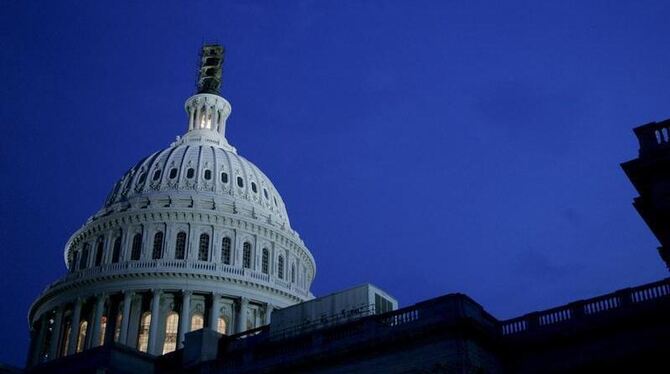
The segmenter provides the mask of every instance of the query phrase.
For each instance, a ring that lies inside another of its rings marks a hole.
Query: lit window
[[[229,265],[231,261],[231,239],[228,237],[224,237],[222,240],[221,254],[222,258],[221,259],[222,263]]]
[[[268,274],[269,268],[269,252],[267,248],[264,248],[262,252],[262,271],[264,274]]]
[[[165,338],[163,350],[163,354],[165,354],[173,351],[176,349],[177,341],[178,324],[179,320],[179,315],[173,311],[168,314],[166,321]]]
[[[132,245],[131,256],[131,260],[135,261],[140,260],[142,245],[142,235],[143,234],[139,233],[134,236]]]
[[[123,319],[122,313],[118,313],[116,319],[116,324],[114,334],[114,342],[118,342],[119,337],[121,328],[121,323]]]
[[[152,254],[152,259],[158,259],[162,258],[163,237],[163,233],[161,232],[157,232],[154,237],[153,249]]]
[[[139,351],[143,352],[147,352],[150,326],[151,320],[151,312],[146,312],[142,314],[138,336],[138,340],[137,347]]]
[[[208,261],[209,249],[209,235],[205,233],[204,233],[200,235],[199,247],[198,258],[199,261]]]
[[[169,177],[171,179],[173,179],[177,177],[177,172],[178,172],[177,168],[173,168],[170,170]]]
[[[86,341],[86,336],[88,324],[88,322],[84,320],[80,322],[79,327],[79,331],[77,341],[76,352],[82,352],[84,348],[84,345]]]
[[[244,182],[242,178],[241,177],[237,177],[237,184],[239,187],[243,187],[244,186]]]
[[[194,176],[194,170],[193,168],[189,168],[188,170],[187,168],[187,177],[188,179],[192,179]]]
[[[284,279],[284,257],[280,255],[278,258],[278,276],[280,279]]]
[[[65,356],[67,353],[70,338],[71,322],[67,321],[64,326],[64,331],[62,341],[62,343],[60,347],[60,356]]]
[[[177,236],[177,242],[175,246],[174,254],[174,258],[178,260],[183,260],[186,254],[186,233],[182,231],[181,230]]]
[[[175,255],[175,259],[184,259],[185,257],[186,236],[186,232],[179,232],[177,235],[176,242]]]
[[[207,180],[211,180],[211,170],[208,169],[204,171],[204,179]]]
[[[226,328],[227,324],[223,316],[218,319],[217,328],[217,332],[221,334],[226,334]]]
[[[222,172],[221,175],[221,182],[224,183],[228,183],[228,174],[226,172]]]
[[[191,331],[193,331],[201,329],[204,327],[204,317],[202,313],[198,312],[197,312],[192,315],[191,322]]]
[[[161,170],[156,170],[153,175],[153,181],[156,181],[160,179],[161,174]]]
[[[257,187],[255,182],[253,182],[251,183],[252,191],[255,193],[257,193]]]
[[[251,245],[248,241],[243,244],[243,267],[246,268],[251,268]]]
[[[103,253],[103,249],[104,243],[103,238],[99,238],[98,240],[95,257],[95,266],[100,266],[102,262]]]
[[[112,263],[118,263],[120,259],[121,241],[121,237],[117,237],[114,242],[112,256]]]
[[[98,338],[98,345],[103,345],[106,331],[107,323],[107,318],[106,316],[102,316],[101,318],[100,331],[100,335]]]

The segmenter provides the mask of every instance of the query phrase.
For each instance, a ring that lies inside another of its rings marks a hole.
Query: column
[[[240,333],[246,330],[246,322],[248,304],[249,302],[247,298],[242,297],[239,302],[239,306],[238,313],[236,320],[236,329],[235,333]]]
[[[67,350],[67,355],[70,355],[76,353],[77,343],[79,335],[79,327],[81,314],[82,304],[82,299],[77,298],[74,303],[74,309],[70,329],[70,335]]]
[[[190,313],[191,307],[191,301],[192,291],[182,291],[182,306],[179,321],[180,326],[179,327],[178,340],[177,344],[178,348],[182,348],[185,337],[186,332],[190,331],[191,323],[191,317]]]
[[[162,291],[160,290],[153,290],[153,295],[151,305],[151,314],[148,347],[147,352],[152,355],[156,354],[156,350],[158,333],[158,329],[160,317],[160,302]]]
[[[121,325],[118,342],[127,346],[127,341],[126,343],[128,332],[132,299],[135,292],[129,291],[124,292],[123,307]]]
[[[269,325],[271,322],[271,314],[273,311],[273,305],[268,303],[267,305],[266,303],[265,320],[265,325]]]
[[[54,319],[53,330],[51,336],[49,351],[48,355],[48,359],[51,360],[55,359],[57,357],[60,339],[60,334],[62,326],[63,308],[62,306],[57,306]]]
[[[210,310],[209,315],[209,328],[217,332],[218,325],[218,321],[220,316],[220,302],[221,296],[217,294],[213,293],[212,296],[212,301]]]
[[[103,315],[105,304],[106,298],[106,294],[101,294],[97,297],[95,306],[94,315],[91,327],[91,335],[88,348],[100,346],[101,319]],[[109,325],[109,319],[108,317],[107,326]]]

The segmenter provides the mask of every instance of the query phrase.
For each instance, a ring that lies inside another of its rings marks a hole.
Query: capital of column
[[[191,290],[186,290],[182,289],[181,292],[183,296],[189,296],[189,297],[193,295],[193,291]]]

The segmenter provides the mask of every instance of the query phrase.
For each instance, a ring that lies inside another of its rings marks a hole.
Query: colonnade
[[[155,355],[160,355],[182,347],[187,332],[203,327],[209,328],[224,334],[234,334],[269,323],[273,308],[271,304],[252,301],[244,297],[234,298],[215,293],[181,290],[150,289],[146,290],[129,290],[121,292],[99,294],[91,297],[69,300],[43,313],[33,320],[31,331],[31,348],[28,360],[28,366],[79,352],[105,344],[118,343]]]

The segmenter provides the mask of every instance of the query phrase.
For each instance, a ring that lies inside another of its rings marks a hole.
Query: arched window
[[[226,330],[227,324],[224,318],[225,317],[219,317],[217,325],[217,332],[221,334],[226,334]]]
[[[97,244],[95,256],[95,266],[100,266],[102,262],[104,245],[104,240],[103,238],[99,238]]]
[[[75,271],[78,265],[79,255],[79,251],[75,251],[73,255],[72,262],[70,268],[71,271]]]
[[[295,283],[295,265],[291,265],[291,282],[294,283]]]
[[[83,246],[81,258],[79,264],[79,269],[85,269],[87,266],[89,251],[90,245],[87,243]]]
[[[246,268],[251,268],[251,244],[248,242],[244,242],[243,247],[243,267]]]
[[[200,235],[199,245],[198,260],[201,261],[208,261],[209,253],[209,235],[205,233],[204,233]]]
[[[229,237],[225,237],[222,239],[221,254],[221,259],[222,263],[229,265],[231,262],[231,240]]]
[[[71,323],[72,322],[68,320],[63,326],[63,332],[62,343],[60,346],[60,355],[61,357],[66,355],[68,349],[70,337]]]
[[[114,342],[118,342],[119,337],[121,328],[121,323],[123,319],[123,317],[122,313],[118,313],[116,317],[116,324],[114,334]]]
[[[175,254],[175,259],[183,259],[185,258],[186,238],[186,233],[184,232],[179,232],[177,235],[176,241]]]
[[[238,176],[237,179],[237,183],[238,187],[242,188],[244,185],[244,183],[243,178]]]
[[[163,233],[159,231],[154,236],[153,248],[152,255],[152,259],[158,259],[162,258],[163,240]]]
[[[118,263],[120,259],[121,242],[121,238],[120,236],[115,239],[113,246],[112,257],[112,263]]]
[[[262,271],[264,274],[268,274],[269,270],[269,252],[267,248],[263,248],[262,255]]]
[[[151,318],[152,317],[150,312],[146,312],[141,315],[138,337],[137,349],[143,352],[147,352],[148,345],[149,333]]]
[[[133,239],[131,254],[131,260],[135,261],[140,260],[142,245],[142,234],[140,233],[136,233]]]
[[[101,318],[100,330],[100,334],[98,338],[98,345],[103,345],[106,332],[107,324],[107,317],[103,315]]]
[[[284,258],[281,254],[278,258],[278,276],[280,279],[284,279]]]
[[[192,315],[191,322],[191,331],[193,331],[201,329],[204,327],[204,318],[203,313],[199,312],[197,312]]]
[[[159,169],[155,170],[155,171],[153,175],[153,181],[158,181],[160,178],[161,174],[161,170]]]
[[[205,128],[206,126],[206,107],[203,105],[199,112],[200,118],[200,128]]]
[[[86,336],[88,324],[89,323],[85,320],[84,320],[80,322],[79,327],[79,331],[78,335],[77,340],[76,352],[81,352],[83,351],[86,340]]]
[[[211,178],[211,170],[207,169],[204,172],[204,179],[206,180],[210,180]]]
[[[176,349],[179,318],[179,315],[173,311],[168,314],[166,321],[165,336],[165,340],[163,350],[163,354],[165,354],[173,351]]]
[[[221,182],[224,183],[228,183],[228,174],[226,172],[222,172],[221,175]]]

